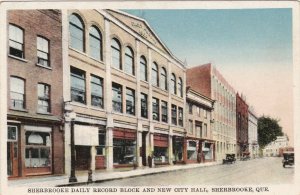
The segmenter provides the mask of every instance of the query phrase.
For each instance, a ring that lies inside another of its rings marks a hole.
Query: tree
[[[278,124],[279,120],[278,119],[274,119],[270,117],[263,116],[259,118],[258,119],[258,142],[261,148],[264,148],[266,145],[275,140],[277,136],[281,136],[284,135],[282,131],[282,127]]]

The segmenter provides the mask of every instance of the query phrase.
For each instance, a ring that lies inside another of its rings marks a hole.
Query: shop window
[[[71,68],[71,100],[77,102],[85,104],[86,102],[86,86],[85,82],[86,77],[85,76],[85,72],[79,69],[72,67]]]
[[[126,88],[126,113],[131,115],[135,115],[135,91],[129,88]]]
[[[15,77],[10,77],[10,94],[11,108],[15,109],[19,109],[21,110],[25,108],[25,82],[23,79]]]
[[[158,67],[155,61],[154,63],[153,61],[152,66],[152,85],[156,86],[160,85],[158,83]]]
[[[177,92],[176,87],[176,78],[174,73],[172,73],[171,76],[171,80],[170,87],[171,93],[176,95],[176,90]]]
[[[113,96],[112,101],[113,107],[113,111],[122,113],[123,112],[122,105],[122,86],[118,84],[114,83],[112,83],[112,88]]]
[[[183,97],[183,85],[182,80],[179,76],[178,83],[178,93],[180,97]]]
[[[136,160],[135,154],[136,150],[136,142],[135,140],[119,139],[115,139],[114,137],[113,142],[113,163],[116,164],[134,164]]]
[[[146,81],[148,80],[147,77],[147,64],[146,60],[144,56],[141,56],[140,61],[140,80]]]
[[[168,103],[164,101],[161,101],[161,106],[162,118],[162,122],[166,122],[167,124],[168,120]]]
[[[141,116],[145,118],[148,118],[148,98],[146,94],[142,93],[141,94]]]
[[[126,47],[125,50],[125,64],[124,71],[129,74],[134,75],[134,57],[132,49],[130,47]]]
[[[91,105],[94,106],[102,108],[104,107],[103,100],[103,79],[99,77],[92,75],[91,76]]]
[[[160,73],[161,71],[160,80],[160,85],[161,89],[167,90],[167,76],[166,69],[163,67],[162,66]]]
[[[81,18],[76,14],[72,14],[71,16],[70,14],[69,22],[70,40],[70,46],[75,49],[80,51],[83,52],[85,51],[84,42],[84,24]]]
[[[166,147],[162,147],[154,146],[154,163],[168,163],[168,148]]]
[[[174,136],[173,139],[173,148],[174,160],[177,161],[182,161],[183,159],[183,147],[184,143],[183,145],[184,142],[183,137],[178,137]]]
[[[15,25],[10,24],[9,27],[9,54],[20,58],[24,58],[24,34],[23,30],[19,27]]]
[[[27,131],[25,134],[26,139],[25,156],[25,166],[28,167],[50,167],[51,165],[51,144],[50,133],[46,132]]]
[[[152,110],[153,114],[152,112],[153,120],[159,121],[159,100],[156,98],[152,98]]]
[[[121,70],[122,69],[121,62],[121,45],[119,41],[115,38],[114,37],[111,41],[111,49],[112,63],[112,67],[116,68]]]
[[[172,124],[177,125],[177,106],[172,104],[171,109],[172,123]]]
[[[46,67],[50,67],[49,54],[49,41],[46,39],[42,37],[38,36],[37,39],[37,58],[38,62],[37,62],[38,64]]]
[[[98,60],[102,60],[102,36],[99,29],[95,26],[91,26],[90,29],[89,35],[90,53],[91,57],[92,57]]]
[[[99,140],[99,146],[96,147],[96,154],[99,155],[105,155],[105,151],[106,137],[106,132],[104,131],[99,130],[98,138]]]
[[[38,86],[38,102],[37,111],[40,113],[50,113],[50,85],[39,83]]]
[[[187,144],[187,159],[190,160],[197,160],[197,145],[196,141],[188,141]]]
[[[178,120],[179,126],[182,126],[183,128],[183,108],[179,107],[178,110]]]

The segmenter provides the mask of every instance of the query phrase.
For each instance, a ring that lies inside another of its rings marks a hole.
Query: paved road
[[[293,182],[294,172],[294,167],[282,168],[281,158],[270,157],[268,158],[256,159],[245,161],[238,161],[234,164],[205,167],[190,169],[152,175],[124,179],[92,184],[92,186],[158,186],[162,184],[167,185],[197,185],[201,184],[212,185],[229,185],[233,184],[237,185],[248,184],[289,184]]]

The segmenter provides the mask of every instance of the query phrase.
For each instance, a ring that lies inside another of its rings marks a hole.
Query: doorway
[[[91,159],[91,155],[90,153],[91,147],[89,146],[75,146],[76,156],[75,164],[75,168],[78,170],[89,170],[90,168]]]

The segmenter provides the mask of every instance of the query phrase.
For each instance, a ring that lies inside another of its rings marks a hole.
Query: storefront
[[[184,137],[174,136],[173,137],[173,154],[174,160],[173,162],[174,164],[178,163],[182,163],[183,161],[183,157],[184,141]]]
[[[115,128],[114,130],[113,128],[113,161],[114,167],[116,167],[133,166],[136,162],[136,131],[135,131],[128,129],[119,128]]]
[[[155,133],[154,136],[154,152],[153,154],[154,162],[156,165],[163,164],[168,164],[169,162],[168,148],[169,146],[168,135],[164,134]]]
[[[202,162],[210,162],[214,161],[214,144],[213,142],[203,141],[201,145],[202,145]]]
[[[199,143],[199,140],[197,140],[187,139],[186,142],[186,163],[197,163]]]

